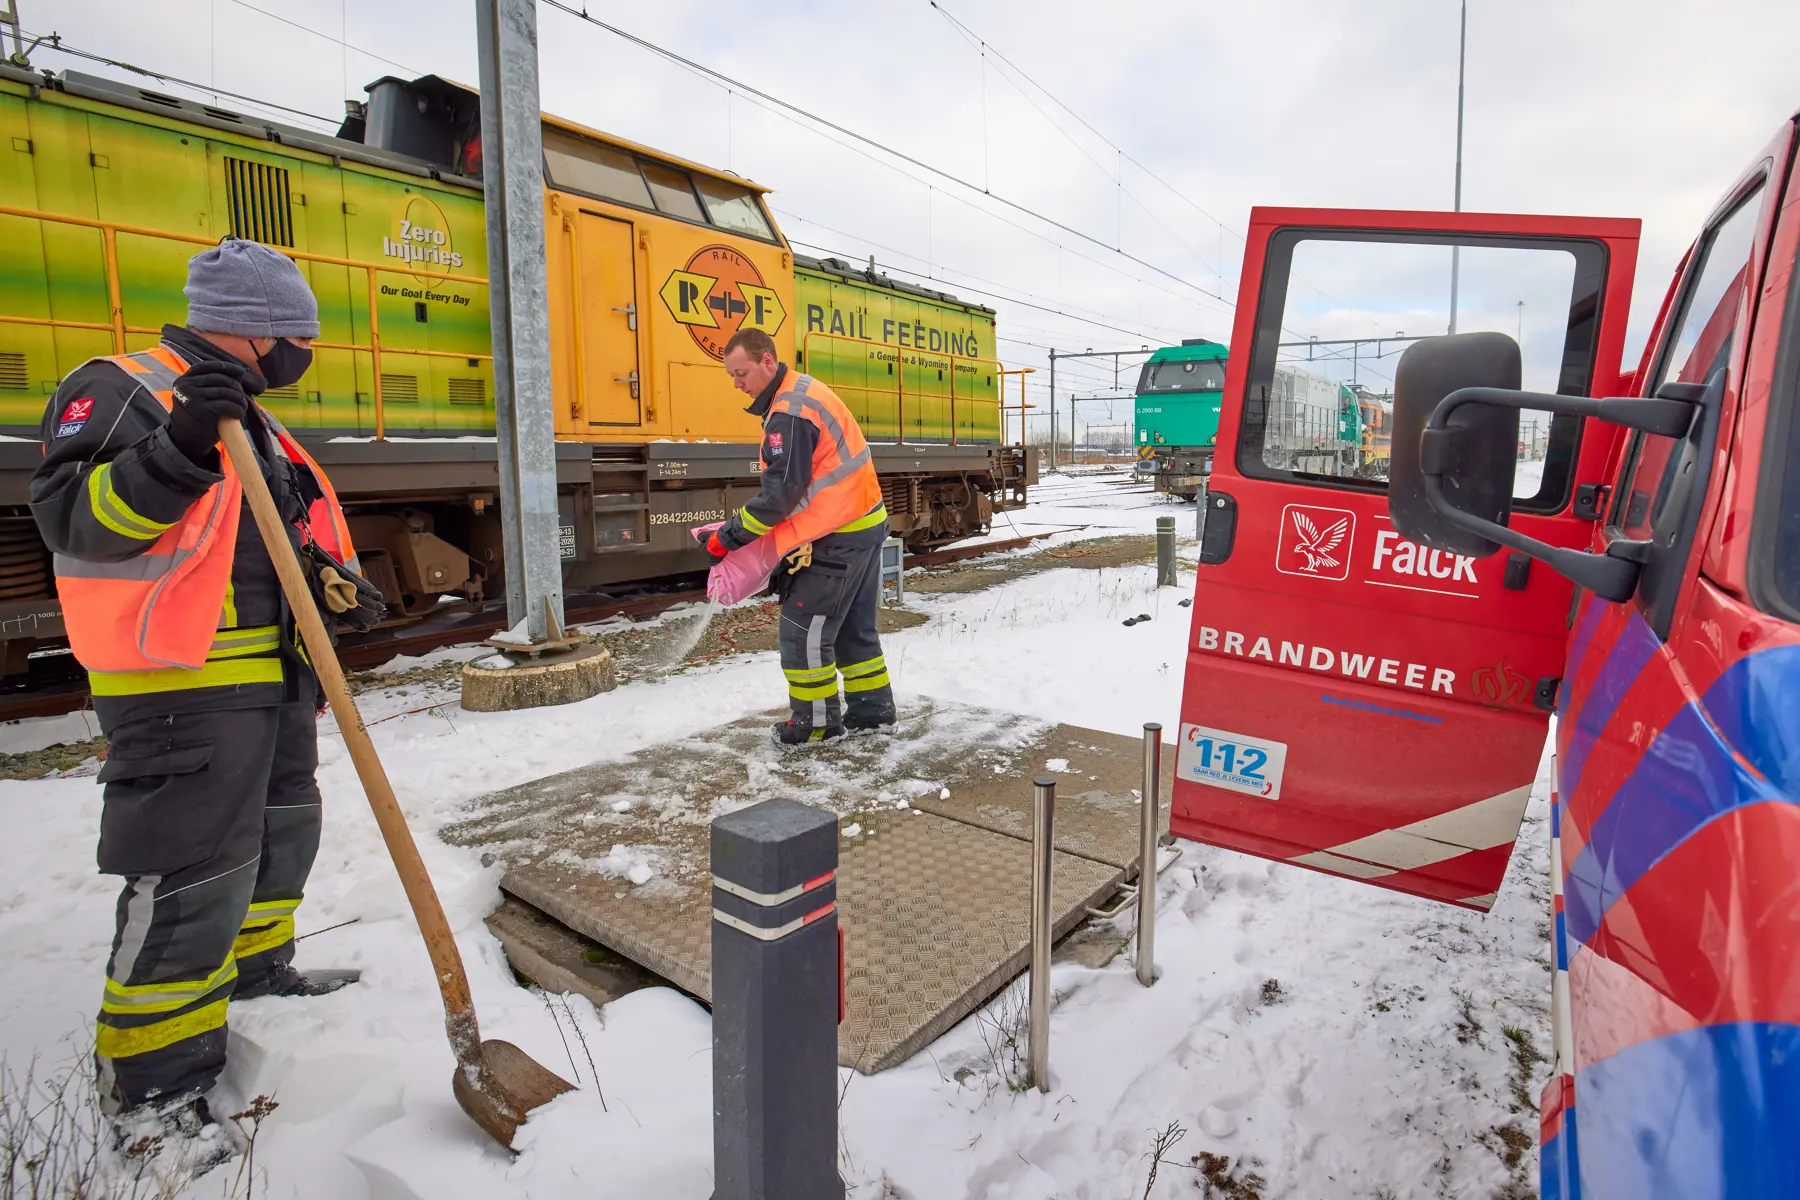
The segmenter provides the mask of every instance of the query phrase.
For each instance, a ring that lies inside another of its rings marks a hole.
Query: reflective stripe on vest
[[[280,681],[280,661],[259,664],[242,657],[258,651],[236,650],[234,664],[215,663],[215,641],[229,590],[243,491],[228,457],[221,457],[222,482],[214,485],[173,525],[163,530],[143,552],[124,562],[94,562],[57,554],[53,561],[67,635],[77,660],[90,670],[96,695],[262,681],[273,666],[273,680]],[[266,411],[260,409],[279,452],[308,466],[325,496],[309,512],[310,533],[320,546],[355,568],[355,559],[347,524],[333,489],[312,458]],[[148,351],[93,360],[114,363],[166,410],[173,406],[173,384],[188,364],[165,344]],[[136,538],[151,524],[112,496],[107,476],[89,496],[103,525]],[[154,676],[132,682],[120,678],[133,673]]]
[[[791,388],[775,398],[770,410],[806,419],[819,428],[820,436],[813,455],[812,480],[798,506],[772,530],[778,551],[783,554],[802,544],[833,533],[873,527],[887,518],[869,448],[853,415],[830,388],[803,373],[795,378]]]

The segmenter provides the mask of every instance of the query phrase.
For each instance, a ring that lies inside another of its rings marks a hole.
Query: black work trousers
[[[202,1092],[211,1086],[226,1064],[226,1007],[234,991],[254,987],[293,956],[294,917],[320,842],[321,806],[317,784],[316,684],[307,678],[303,700],[236,708],[196,703],[197,691],[95,701],[111,748],[99,777],[105,788],[97,861],[101,872],[124,876],[96,1040],[96,1067],[103,1108],[109,1113]]]
[[[895,716],[893,693],[877,631],[877,615],[880,605],[880,548],[888,533],[885,523],[875,529],[827,536],[813,543],[812,563],[777,585],[784,588],[779,637],[780,660],[787,682],[793,722],[819,730],[842,722],[844,707],[854,723],[891,723]],[[844,689],[840,702],[839,677]],[[786,572],[785,562],[776,571]]]

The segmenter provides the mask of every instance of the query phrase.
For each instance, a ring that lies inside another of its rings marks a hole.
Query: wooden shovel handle
[[[386,774],[359,713],[283,522],[274,504],[258,460],[241,423],[232,419],[220,420],[220,439],[241,483],[312,664],[321,683],[425,941],[441,991],[448,1035],[459,1062],[476,1064],[480,1057],[480,1038],[466,973],[446,916]]]

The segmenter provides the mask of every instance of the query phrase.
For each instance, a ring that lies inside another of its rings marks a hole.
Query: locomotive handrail
[[[924,350],[919,353],[951,360],[949,400],[950,445],[957,445],[955,371],[956,361],[990,365],[994,368],[997,380],[1005,373],[1000,360]],[[814,337],[866,346],[879,350],[891,350],[898,354],[901,350],[918,348],[813,330],[804,334],[801,347],[804,361],[811,365],[811,342]],[[905,444],[904,427],[904,363],[896,362],[899,369],[895,371],[895,388],[892,393],[896,398],[896,444]],[[887,390],[865,386],[833,383],[833,391],[857,391],[869,393],[890,394]],[[971,402],[1002,404],[998,383],[996,398],[968,397]],[[1004,440],[1004,408],[1000,412],[1000,440]],[[922,392],[920,398],[929,398]]]
[[[118,269],[117,237],[121,234],[180,242],[209,247],[219,244],[214,238],[0,204],[0,215],[65,224],[101,231],[111,322],[103,323],[0,314],[0,322],[36,326],[113,332],[114,354],[127,353],[127,334],[158,334],[159,329],[126,325]],[[367,284],[370,342],[366,344],[313,341],[316,348],[370,353],[377,440],[385,439],[385,410],[381,379],[382,350],[379,331],[377,274],[392,273],[487,286],[488,278],[431,271],[412,265],[395,266],[297,250],[287,247],[271,247],[294,259],[363,270]],[[389,353],[445,358],[491,360],[492,354],[406,349]]]

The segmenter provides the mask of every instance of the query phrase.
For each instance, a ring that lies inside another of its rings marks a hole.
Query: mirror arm
[[[1477,535],[1541,561],[1555,571],[1607,601],[1622,602],[1634,595],[1650,543],[1616,538],[1602,555],[1553,545],[1464,512],[1449,503],[1443,494],[1441,478],[1432,473],[1423,477],[1425,494],[1433,510],[1446,521]],[[1472,392],[1489,389],[1464,389]]]
[[[1462,405],[1473,403],[1583,417],[1593,417],[1614,424],[1652,434],[1677,438],[1686,436],[1700,407],[1696,400],[1681,396],[1589,398],[1484,387],[1467,387],[1450,392],[1437,405],[1427,423],[1427,429],[1449,429],[1449,417]],[[1671,393],[1677,385],[1668,385],[1662,391]]]

